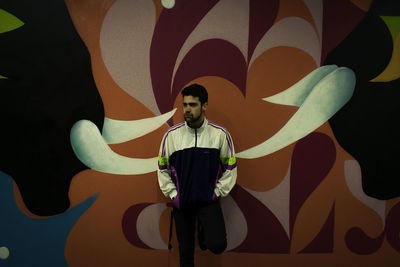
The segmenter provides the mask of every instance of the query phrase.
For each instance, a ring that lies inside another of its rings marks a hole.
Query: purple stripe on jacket
[[[231,153],[231,158],[233,155],[233,150],[232,141],[230,137],[230,135],[226,129],[221,126],[218,125],[212,122],[208,121],[208,124],[213,127],[217,129],[219,129],[223,131],[226,135],[227,140],[229,148]]]
[[[177,194],[173,201],[172,202],[175,207],[180,208],[179,194],[180,190],[179,186],[179,182],[176,170],[175,169],[172,165],[171,167],[171,171],[174,177],[175,177],[176,183]]]
[[[225,164],[223,166],[225,170],[231,170],[235,168],[236,168],[237,164],[235,162],[233,165]]]
[[[169,168],[169,165],[160,165],[159,161],[158,163],[158,166],[159,170],[164,170]]]
[[[165,155],[165,142],[169,133],[175,130],[180,128],[185,125],[185,122],[182,122],[176,125],[171,127],[167,132],[163,141],[162,146],[162,151],[161,156],[164,157]]]
[[[222,169],[221,171],[221,166],[220,164],[216,179],[215,183],[214,190],[212,197],[212,201],[213,199],[214,201],[218,198],[215,192],[215,189],[219,180],[220,176],[221,178]]]

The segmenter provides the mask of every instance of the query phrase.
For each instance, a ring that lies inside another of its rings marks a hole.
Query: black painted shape
[[[372,10],[381,16],[399,16],[400,14],[400,1],[398,0],[374,0],[371,5],[371,10]]]
[[[93,79],[89,53],[73,26],[64,2],[60,0],[32,1],[27,0],[21,1],[3,1],[1,8],[17,17],[25,23],[22,27],[0,35],[0,49],[2,56],[0,62],[0,74],[10,79],[0,79],[0,109],[1,119],[0,138],[1,142],[0,159],[0,169],[13,177],[19,188],[26,205],[31,212],[38,215],[53,215],[65,211],[69,206],[68,192],[70,183],[73,176],[86,168],[73,154],[69,136],[72,125],[80,119],[90,119],[101,129],[104,117],[103,105]]]
[[[357,83],[361,81],[364,82],[368,81],[376,77],[385,69],[391,58],[393,49],[393,42],[390,32],[382,19],[372,10],[367,13],[360,23],[335,49],[330,52],[325,60],[324,65],[332,64],[336,64],[340,66],[345,66],[351,68],[355,73],[357,77]]]
[[[400,149],[397,126],[400,110],[399,100],[400,94],[400,80],[374,83],[368,81],[379,75],[386,67],[391,59],[393,48],[393,41],[388,29],[380,17],[378,11],[383,9],[382,4],[378,10],[375,2],[365,17],[354,31],[336,48],[329,54],[324,63],[325,65],[332,64],[349,67],[356,73],[357,81],[355,91],[350,101],[337,113],[329,120],[336,138],[342,147],[348,152],[359,162],[362,172],[363,189],[367,195],[380,199],[388,199],[400,196],[400,183],[398,171],[395,167],[400,160],[399,153]]]

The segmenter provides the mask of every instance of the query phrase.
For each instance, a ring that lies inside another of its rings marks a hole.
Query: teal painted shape
[[[129,141],[134,139],[145,135],[161,127],[165,123],[173,116],[176,111],[176,108],[168,112],[158,116],[143,119],[127,121],[110,119],[105,117],[102,131],[102,135],[106,143],[111,144],[115,144]]]
[[[108,173],[126,175],[134,175],[147,173],[156,171],[157,167],[158,157],[148,158],[144,159],[140,158],[131,158],[120,155],[114,152],[105,141],[103,137],[95,124],[88,120],[81,120],[76,122],[71,129],[70,136],[71,145],[75,154],[80,161],[91,169],[101,172]]]
[[[8,258],[4,259],[0,259],[0,266],[14,267],[20,267],[27,266],[31,267],[36,266],[41,267],[68,266],[65,259],[64,253],[66,240],[70,231],[80,217],[97,199],[97,194],[91,197],[69,210],[61,214],[52,217],[40,219],[34,219],[27,216],[20,211],[15,202],[12,178],[0,171],[0,247],[7,247],[10,253]]]
[[[336,65],[327,65],[318,68],[313,71],[289,88],[280,93],[277,94],[270,97],[264,98],[263,100],[273,103],[278,104],[295,106],[300,107],[317,84],[326,76],[331,73],[338,68]]]
[[[16,17],[15,16],[0,8],[0,33],[3,33],[14,30],[24,25],[24,23]]]
[[[276,95],[264,100],[271,102],[271,98],[276,97],[274,102],[272,103],[283,104],[300,105],[299,109],[277,133],[262,143],[236,154],[237,158],[257,158],[268,155],[281,149],[297,141],[311,133],[326,122],[349,101],[353,94],[357,77],[351,69],[344,67],[340,67],[325,75],[317,75],[311,80],[307,81],[308,77],[303,78],[307,82],[299,82],[295,89],[284,97],[277,97]],[[295,96],[301,98],[297,101]]]
[[[157,170],[158,157],[145,159],[139,158],[131,158],[120,155],[111,150],[108,144],[113,144],[125,142],[145,135],[159,128],[171,118],[176,111],[176,108],[168,112],[158,116],[137,120],[128,121],[116,120],[105,118],[103,126],[102,135],[94,123],[88,120],[81,120],[76,122],[71,129],[70,136],[71,145],[75,154],[80,161],[91,169],[101,172],[126,175],[134,175],[152,172]]]

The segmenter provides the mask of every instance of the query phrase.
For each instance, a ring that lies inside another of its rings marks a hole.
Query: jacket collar
[[[204,120],[202,125],[198,128],[196,128],[197,132],[197,134],[198,134],[202,133],[208,123],[208,121],[204,116]],[[185,120],[185,126],[187,130],[191,133],[195,133],[195,128],[191,128],[187,123]]]

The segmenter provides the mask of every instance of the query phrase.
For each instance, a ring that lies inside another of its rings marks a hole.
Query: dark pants
[[[221,208],[219,202],[216,202],[206,206],[183,210],[173,207],[173,213],[176,226],[177,240],[178,238],[180,257],[180,267],[194,267],[195,238],[196,222],[197,217],[203,229],[203,236],[205,245],[210,251],[216,254],[222,253],[226,248],[227,244],[225,224]]]

